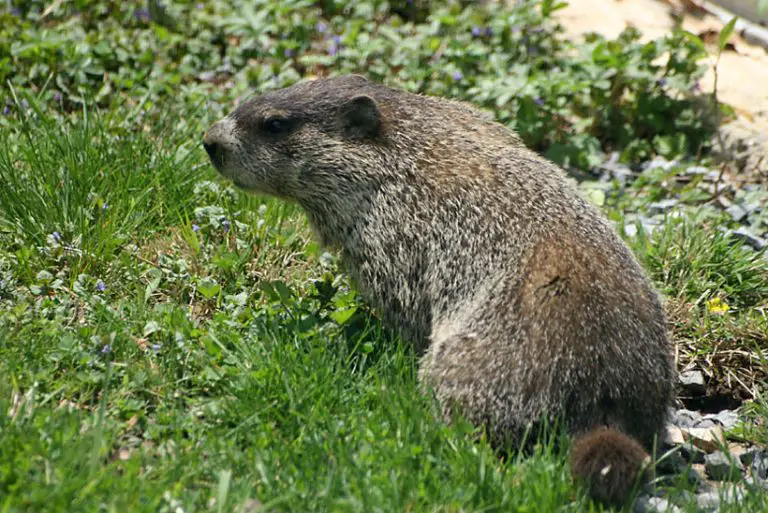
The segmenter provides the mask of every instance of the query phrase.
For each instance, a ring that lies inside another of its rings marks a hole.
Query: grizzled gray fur
[[[468,104],[391,89],[356,75],[304,82],[248,100],[210,128],[203,142],[216,168],[240,188],[298,202],[324,245],[340,249],[343,264],[367,301],[419,351],[421,382],[437,395],[448,421],[457,407],[470,421],[486,426],[492,440],[517,439],[541,418],[557,419],[578,437],[608,426],[585,441],[598,440],[605,448],[580,446],[577,437],[573,473],[587,482],[595,499],[621,503],[639,472],[644,448],[649,450],[663,423],[667,406],[672,397],[673,363],[661,303],[632,254],[597,209],[582,198],[559,167],[526,148],[516,134]]]

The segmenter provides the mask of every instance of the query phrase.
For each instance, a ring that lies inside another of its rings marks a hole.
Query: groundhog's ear
[[[379,131],[381,123],[381,113],[374,99],[366,95],[358,95],[351,99],[343,106],[341,114],[343,126],[348,136],[356,138],[365,138],[375,136]]]

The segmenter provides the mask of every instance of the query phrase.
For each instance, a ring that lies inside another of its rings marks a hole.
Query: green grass
[[[257,500],[269,511],[584,511],[591,507],[571,482],[565,462],[567,444],[557,451],[546,445],[534,457],[499,459],[468,425],[444,426],[431,399],[418,393],[415,358],[406,346],[387,336],[339,275],[335,262],[321,254],[310,240],[303,215],[292,206],[239,193],[217,180],[189,134],[199,133],[204,117],[188,119],[189,129],[179,132],[129,130],[131,138],[118,138],[114,119],[82,116],[69,123],[18,124],[17,144],[4,148],[0,175],[14,184],[0,193],[3,210],[2,295],[0,301],[0,412],[0,488],[5,511],[173,511],[177,503],[186,511],[252,511]],[[709,319],[706,330],[689,329],[691,340],[721,343],[737,330],[728,321],[758,331],[765,319],[746,320],[765,299],[766,271],[756,266],[755,256],[728,244],[705,224],[694,220],[674,223],[635,248],[662,291],[699,305],[687,315]],[[738,309],[727,318],[710,316],[701,305],[703,291],[717,291]],[[731,511],[760,511],[766,498],[755,493],[753,507]],[[94,216],[99,204],[88,197],[105,200],[109,216]],[[78,253],[62,248],[71,240],[80,240]],[[180,160],[175,157],[185,142],[189,150]],[[48,235],[58,228],[62,242]],[[105,166],[123,173],[104,174]]]
[[[177,3],[176,8],[195,13],[182,33],[136,19],[128,5],[86,0],[57,7],[43,24],[2,11],[0,66],[9,113],[0,117],[0,425],[0,512],[95,511],[359,511],[384,512],[599,511],[571,481],[566,464],[568,444],[542,443],[532,457],[497,457],[469,424],[444,425],[431,398],[418,392],[415,356],[405,344],[387,334],[341,274],[334,258],[312,242],[305,218],[295,206],[238,192],[217,178],[200,147],[202,133],[249,84],[260,90],[290,83],[302,75],[364,70],[409,89],[473,100],[520,129],[534,147],[584,164],[604,149],[620,149],[629,161],[651,154],[656,146],[686,150],[688,142],[669,139],[682,129],[694,140],[706,133],[689,116],[689,104],[673,95],[695,78],[696,51],[681,44],[671,70],[650,67],[651,57],[675,41],[646,46],[594,40],[576,50],[553,29],[547,16],[529,6],[512,11],[436,7],[432,20],[382,27],[389,15],[382,2],[360,2],[353,16],[334,15],[329,1],[324,12],[303,2],[261,2],[273,17],[259,21],[253,9],[238,19],[239,2]],[[765,387],[768,277],[765,255],[741,249],[719,233],[730,222],[702,204],[708,201],[692,183],[676,190],[651,169],[625,194],[602,205],[620,226],[628,213],[643,212],[648,201],[678,194],[694,213],[667,221],[659,231],[628,240],[667,301],[671,334],[681,350],[681,365],[697,365],[713,376],[713,386],[729,385],[744,398]],[[765,399],[744,406],[751,420],[733,436],[768,444]],[[233,88],[202,83],[197,74],[221,64],[222,54],[235,64]],[[345,49],[328,56],[312,26],[322,20],[345,37]],[[622,89],[627,93],[606,118],[586,124],[577,121]],[[721,511],[764,511],[766,495],[751,491],[745,503]],[[600,78],[609,69],[621,69],[612,82],[605,76],[583,95],[585,77]],[[469,32],[473,26],[492,26],[495,35],[478,39]],[[65,43],[60,55],[51,42],[69,33],[82,44]],[[255,44],[274,33],[287,34],[276,47]],[[523,63],[514,76],[525,77],[525,84],[509,83],[512,63]],[[669,92],[655,82],[662,73],[669,78]],[[435,43],[449,62],[433,61]],[[285,60],[284,45],[303,55]],[[645,123],[657,126],[657,131],[632,132]],[[718,314],[713,299],[731,307]],[[225,35],[237,35],[237,43],[222,44]],[[22,2],[33,13],[42,3]]]

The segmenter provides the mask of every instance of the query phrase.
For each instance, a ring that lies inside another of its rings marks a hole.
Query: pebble
[[[665,426],[664,439],[664,443],[670,446],[676,446],[685,443],[685,438],[683,435],[681,428],[671,423],[670,423]]]
[[[624,185],[634,180],[636,175],[628,166],[616,163],[606,163],[601,166],[600,169],[603,179],[611,180],[616,179],[620,184]]]
[[[675,161],[668,161],[660,157],[657,157],[640,165],[640,170],[645,171],[655,169],[661,169],[668,172],[671,168],[679,164]]]
[[[649,235],[657,229],[663,224],[663,219],[657,219],[635,214],[626,214],[624,221],[624,230],[627,235],[634,238],[637,234],[637,228],[636,224],[639,222],[646,235]]]
[[[718,422],[711,418],[707,417],[704,417],[695,423],[694,428],[701,429],[709,429],[720,425]]]
[[[746,218],[749,213],[739,205],[732,205],[725,210],[731,217],[735,222],[740,222]]]
[[[701,371],[693,370],[682,372],[679,376],[679,380],[684,390],[689,393],[697,395],[701,395],[706,392],[706,386],[704,376]]]
[[[705,511],[715,511],[719,509],[720,503],[720,498],[719,494],[717,490],[711,490],[711,491],[700,493],[696,495],[696,502],[698,507]]]
[[[768,241],[750,232],[744,227],[739,227],[738,229],[727,231],[728,235],[735,240],[739,242],[742,242],[755,250],[759,251],[767,247],[768,247]]]
[[[684,409],[680,409],[673,412],[670,417],[670,422],[675,425],[682,428],[695,427],[696,423],[701,420],[702,416],[701,414],[695,411]]]
[[[737,459],[721,451],[717,451],[705,456],[705,469],[708,477],[716,481],[724,481],[733,480],[742,477],[743,471]]]
[[[757,455],[762,451],[756,448],[751,448],[746,450],[739,455],[739,459],[742,464],[746,466],[750,466],[754,460]]]
[[[711,171],[709,168],[701,166],[689,166],[684,172],[684,174],[689,175],[707,175]]]
[[[216,76],[216,73],[212,71],[204,71],[199,74],[198,77],[201,81],[205,82],[209,82],[214,80]]]
[[[709,485],[706,479],[705,472],[703,464],[692,464],[685,468],[681,475],[689,485],[696,487],[698,489],[708,488]]]
[[[693,444],[688,442],[687,442],[680,445],[680,451],[681,455],[687,462],[691,463],[700,464],[704,463],[704,459],[705,453],[700,449]]]
[[[740,486],[731,486],[718,489],[714,489],[703,492],[696,495],[696,500],[698,507],[705,511],[718,511],[720,507],[721,503],[737,503],[744,500],[745,490]]]
[[[651,215],[658,215],[666,213],[673,209],[673,208],[679,204],[679,200],[671,198],[666,199],[651,203],[648,206],[648,213]]]
[[[724,436],[722,430],[718,425],[710,428],[688,428],[683,430],[684,436],[689,441],[704,451],[709,453],[718,450],[720,446],[724,443]]]
[[[674,513],[683,512],[680,508],[671,503],[666,499],[658,497],[653,497],[641,496],[636,500],[634,509],[635,513]]]
[[[720,177],[720,172],[718,171],[710,171],[710,172],[706,174],[704,180],[708,182],[715,182],[719,181]]]
[[[675,411],[670,411],[668,424],[665,426],[664,441],[669,445],[675,446],[687,442],[708,453],[719,449],[724,440],[723,431],[724,426],[731,427],[737,419],[733,419],[730,414],[711,414],[704,416],[697,412],[685,409],[680,409]]]
[[[757,451],[754,455],[750,467],[752,476],[756,479],[763,482],[768,481],[768,451]]]
[[[709,414],[704,416],[703,419],[711,419],[719,423],[724,429],[728,430],[733,428],[737,426],[739,422],[739,417],[738,413],[732,410],[724,410],[714,414]]]
[[[664,454],[664,455],[656,461],[656,470],[665,475],[678,475],[685,471],[687,463],[683,455],[677,450],[674,449]]]

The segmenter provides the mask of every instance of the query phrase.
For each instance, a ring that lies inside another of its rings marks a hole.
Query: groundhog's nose
[[[234,124],[232,120],[226,117],[212,125],[205,134],[203,138],[203,145],[210,158],[211,162],[217,169],[221,170],[227,159],[227,155],[236,145],[236,132]]]
[[[212,130],[209,130],[204,136],[203,141],[203,145],[211,161],[215,167],[219,167],[223,160],[223,145],[215,139],[211,134]]]
[[[203,145],[210,158],[213,160],[217,160],[221,152],[221,145],[216,142],[209,142],[206,140],[204,140]]]

